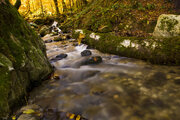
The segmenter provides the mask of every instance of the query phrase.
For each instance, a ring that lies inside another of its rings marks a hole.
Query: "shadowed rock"
[[[81,52],[81,56],[88,56],[92,55],[92,54],[90,50],[83,50],[85,51]]]

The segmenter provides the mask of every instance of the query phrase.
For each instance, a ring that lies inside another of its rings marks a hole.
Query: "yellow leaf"
[[[147,21],[148,26],[149,25],[149,21]]]
[[[81,40],[83,39],[78,38],[78,45],[82,44],[81,43]]]
[[[79,38],[81,39],[85,38],[85,35],[81,33],[80,32]]]
[[[112,97],[115,99],[119,98],[119,94],[118,96],[117,94]]]
[[[75,114],[71,114],[69,118],[72,119],[75,117]]]
[[[80,120],[81,118],[81,116],[79,115],[77,115],[76,120]]]
[[[25,114],[31,114],[35,113],[35,111],[31,109],[29,109],[22,112]]]
[[[78,45],[80,45],[83,38],[85,38],[85,35],[81,33],[79,35],[78,41]]]
[[[95,56],[94,59],[95,63],[97,60],[97,58]]]
[[[38,113],[35,115],[40,116],[41,116],[41,113]]]
[[[14,116],[13,115],[12,120],[15,120],[16,118],[16,116]]]

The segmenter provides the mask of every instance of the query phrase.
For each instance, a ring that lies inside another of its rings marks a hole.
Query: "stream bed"
[[[28,99],[29,104],[35,104],[40,106],[44,109],[51,109],[57,111],[62,111],[72,113],[76,115],[80,115],[89,120],[180,120],[180,66],[167,66],[153,65],[144,61],[125,57],[102,53],[94,49],[88,49],[93,54],[89,56],[82,56],[80,53],[90,47],[84,44],[78,45],[77,41],[73,39],[63,41],[46,43],[47,55],[52,65],[55,69],[54,75],[53,75],[51,80],[45,81],[41,86],[34,89],[30,94],[29,101]],[[97,64],[82,64],[93,56],[99,56],[103,59]],[[58,55],[62,55],[67,54],[61,59],[57,60],[53,59]],[[54,117],[43,119],[46,120],[62,120],[59,118]],[[51,39],[46,36],[43,40]]]

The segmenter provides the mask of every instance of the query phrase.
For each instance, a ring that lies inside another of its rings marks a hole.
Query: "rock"
[[[87,48],[88,49],[94,49],[92,47],[88,45]]]
[[[87,120],[87,119],[77,114],[67,112],[59,111],[56,109],[50,108],[52,109],[49,109],[45,110],[44,119],[45,120]]]
[[[165,14],[161,14],[163,15],[159,16],[157,24],[153,33],[153,36],[158,37],[170,37],[179,36],[180,34],[180,15]]]
[[[91,57],[82,62],[81,61],[81,65],[85,65],[98,64],[102,62],[102,58],[99,56],[95,56]]]
[[[56,57],[56,58],[61,59],[68,57],[67,56],[67,54],[61,54],[57,56]]]
[[[71,39],[71,36],[70,35],[66,35],[66,39]]]
[[[42,38],[43,37],[45,36],[45,35],[50,33],[49,26],[48,28],[45,24],[44,26],[42,26],[39,32]]]
[[[43,41],[39,37],[31,28],[26,21],[25,22],[16,9],[7,1],[6,4],[0,4],[0,23],[8,23],[6,24],[0,24],[0,43],[1,47],[0,56],[0,119],[6,117],[10,113],[12,113],[12,111],[15,107],[19,107],[22,103],[24,97],[27,93],[28,88],[32,88],[34,83],[41,82],[48,77],[52,70],[51,65],[50,65],[46,56],[45,46]]]
[[[48,40],[43,41],[46,43],[50,43],[54,41],[50,39]]]
[[[40,107],[41,106],[39,106],[35,104],[30,104],[32,105],[28,105],[21,108],[20,111],[21,112],[31,109],[35,111],[42,111]]]
[[[29,23],[31,27],[38,28],[38,25],[32,22]]]
[[[52,26],[50,28],[51,32],[54,32],[58,34],[63,34],[63,33],[60,28]]]
[[[62,41],[63,40],[62,36],[58,36],[54,38],[54,41],[59,42],[57,41]]]
[[[78,43],[73,43],[73,47],[74,45],[75,47],[78,46]]]
[[[16,119],[19,120],[40,120],[43,116],[43,110],[44,109],[40,108],[40,106],[33,104],[32,105],[28,105],[21,108],[20,110],[16,115]]]
[[[92,55],[92,54],[90,50],[83,50],[85,51],[81,52],[81,56],[88,56]]]
[[[119,56],[115,55],[114,55],[110,58],[121,58]]]
[[[52,32],[52,36],[55,36],[59,34],[56,32]]]
[[[54,58],[50,60],[54,62],[55,62],[59,60],[61,60],[67,57],[69,55],[65,54],[61,54],[59,55],[58,55]]]
[[[66,35],[62,34],[64,35],[60,35],[54,38],[54,41],[58,41],[67,40],[71,38],[70,35]]]
[[[39,118],[34,116],[30,114],[24,114],[20,115],[20,117],[16,120],[41,120]]]

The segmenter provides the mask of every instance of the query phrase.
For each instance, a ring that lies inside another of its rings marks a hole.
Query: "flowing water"
[[[103,63],[92,65],[82,65],[81,62],[89,58],[87,57],[82,57],[80,53],[88,47],[84,43],[78,46],[76,40],[66,40],[66,41],[46,43],[47,53],[48,58],[51,59],[62,53],[68,54],[67,58],[54,62],[50,61],[55,68],[54,76],[60,79],[53,79],[46,81],[39,87],[34,89],[30,94],[29,103],[40,105],[43,109],[51,108],[61,111],[69,112],[81,115],[89,120],[180,120],[180,66],[161,66],[155,65],[139,60],[119,56],[102,53],[94,49],[88,49],[92,52],[92,56],[101,56],[103,60]]]

